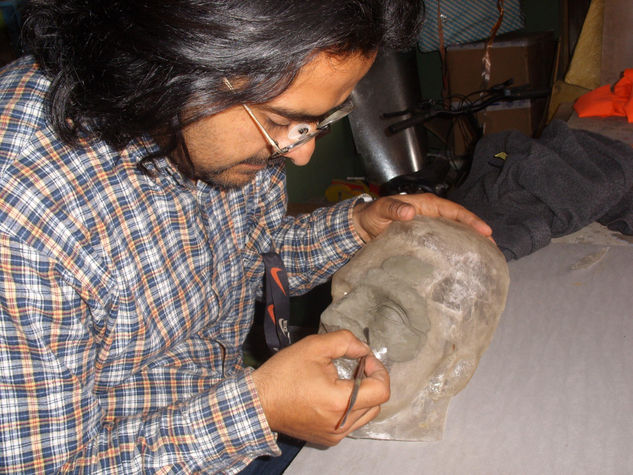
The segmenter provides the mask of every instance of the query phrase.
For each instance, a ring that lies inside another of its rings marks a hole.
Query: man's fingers
[[[416,209],[413,205],[402,200],[391,198],[387,198],[382,202],[383,208],[383,217],[392,220],[406,220],[413,219],[416,214]],[[380,206],[379,202],[376,203]]]
[[[365,372],[367,378],[372,378],[381,382],[389,386],[390,382],[389,374],[387,370],[383,364],[372,354],[367,357],[365,365]]]
[[[485,236],[489,236],[492,234],[492,230],[488,224],[487,224],[476,215],[462,206],[455,206],[451,201],[442,200],[437,203],[440,215],[454,220],[470,226]]]
[[[367,408],[383,404],[389,400],[390,396],[390,381],[388,371],[381,365],[382,369],[377,369],[365,377],[361,383],[356,400],[355,407],[360,408]],[[373,361],[378,361],[374,357]],[[370,362],[368,357],[367,362]]]
[[[432,217],[444,217],[467,225],[473,228],[481,234],[488,237],[492,234],[492,228],[476,215],[462,206],[450,201],[429,193],[421,195],[403,195],[398,197],[416,207],[416,213]]]
[[[356,409],[366,409],[383,404],[390,398],[390,380],[388,372],[381,362],[372,355],[367,357],[365,365],[366,375],[362,381],[353,407]],[[341,392],[347,395],[351,395],[354,384],[354,380],[346,379],[338,379],[337,384],[341,388]]]
[[[392,221],[407,221],[413,219],[416,214],[431,217],[444,217],[467,225],[486,237],[491,238],[492,230],[486,223],[473,213],[456,203],[437,196],[431,193],[400,195],[392,197],[383,197],[369,204],[364,203],[356,206],[354,210],[354,226],[361,238],[366,242],[382,232]]]
[[[348,330],[337,330],[337,331],[306,337],[304,340],[315,345],[315,351],[321,356],[330,360],[343,357],[350,358],[359,358],[370,353],[370,348],[363,342],[356,337],[353,333]]]
[[[379,415],[380,411],[380,406],[375,406],[368,408],[360,409],[351,413],[345,426],[340,429],[346,429],[347,433],[348,434],[365,425]]]

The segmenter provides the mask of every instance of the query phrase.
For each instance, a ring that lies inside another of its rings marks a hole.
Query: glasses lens
[[[292,142],[296,142],[303,139],[303,138],[311,133],[313,128],[309,124],[305,123],[300,123],[291,127],[288,132],[288,139]]]
[[[301,146],[313,139],[323,134],[327,129],[327,127],[321,129],[317,129],[303,136],[303,137],[289,145],[281,149],[282,154],[278,153],[273,154],[273,157],[288,153],[296,148]]]
[[[351,113],[354,107],[352,101],[348,99],[336,108],[331,111],[326,117],[317,124],[317,128],[310,132],[305,132],[310,125],[304,124],[299,124],[293,128],[289,134],[289,138],[295,140],[289,145],[284,147],[279,151],[272,154],[271,159],[288,153],[294,149],[325,133],[329,129],[330,125],[342,119]]]

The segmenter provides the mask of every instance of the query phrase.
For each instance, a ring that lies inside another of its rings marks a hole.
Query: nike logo
[[[276,325],[276,318],[274,312],[274,306],[275,305],[272,304],[268,305],[267,310],[270,317],[274,324]]]
[[[269,270],[274,280],[278,286],[282,291],[285,296],[286,292],[281,282],[278,274],[282,271],[282,269],[278,267],[273,267]]]

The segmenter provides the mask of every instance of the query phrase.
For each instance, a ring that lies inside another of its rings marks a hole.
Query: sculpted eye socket
[[[410,326],[408,318],[404,309],[394,302],[391,301],[382,303],[377,307],[375,311],[377,315],[384,319],[389,321],[397,325],[408,327]]]

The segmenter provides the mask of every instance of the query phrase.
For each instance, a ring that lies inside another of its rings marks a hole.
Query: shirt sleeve
[[[352,213],[356,200],[346,200],[330,207],[320,208],[309,214],[305,214],[294,217],[286,217],[280,226],[275,230],[273,239],[286,267],[289,278],[289,284],[294,293],[302,293],[328,280],[339,268],[343,266],[363,244],[352,226]]]
[[[354,206],[359,202],[364,201],[362,197],[342,201],[331,206],[320,208],[311,213],[294,216],[287,216],[287,199],[284,166],[268,168],[267,174],[261,176],[255,187],[258,193],[254,200],[256,204],[249,213],[251,221],[247,246],[246,266],[254,286],[260,285],[263,278],[263,267],[259,253],[273,251],[279,253],[285,264],[292,295],[299,295],[326,281],[362,247],[363,242],[354,229],[352,215]]]
[[[51,473],[61,471],[100,473],[183,472],[205,471],[231,473],[239,471],[253,458],[264,454],[279,455],[274,436],[268,426],[249,369],[239,371],[188,400],[182,400],[153,411],[126,417],[107,417],[107,399],[98,394],[99,351],[107,338],[96,337],[100,329],[92,327],[90,309],[86,297],[64,281],[59,264],[11,238],[0,236],[0,444],[0,470],[9,473]],[[170,386],[155,385],[151,390],[168,394]]]

